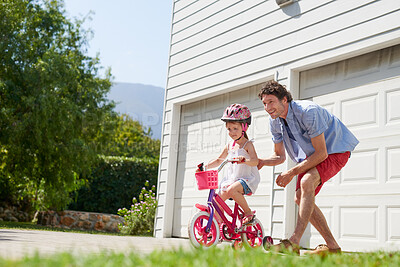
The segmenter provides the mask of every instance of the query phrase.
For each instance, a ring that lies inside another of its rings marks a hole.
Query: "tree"
[[[158,160],[160,151],[160,140],[152,139],[151,136],[151,128],[145,129],[142,124],[138,121],[133,120],[128,114],[122,114],[121,116],[111,118],[114,120],[109,124],[113,124],[114,130],[111,137],[104,138],[101,142],[103,145],[102,154],[109,156],[135,157],[140,158],[146,157],[156,159]]]
[[[97,158],[97,141],[100,132],[109,128],[104,124],[116,115],[112,111],[114,104],[105,99],[111,85],[111,70],[106,70],[104,79],[100,77],[99,59],[87,57],[87,32],[81,29],[81,22],[77,21],[73,23],[66,18],[62,1],[50,0],[0,0],[0,175],[0,189],[3,200],[10,200],[13,196],[34,202],[37,208],[64,208],[69,200],[69,193],[79,187],[85,180]]]

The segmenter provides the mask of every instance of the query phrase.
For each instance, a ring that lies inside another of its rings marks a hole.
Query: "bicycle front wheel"
[[[218,224],[214,216],[210,230],[209,232],[206,232],[206,228],[207,224],[210,219],[210,214],[204,211],[199,211],[193,215],[189,222],[188,228],[188,232],[189,238],[191,242],[194,247],[198,247],[202,246],[206,248],[214,246],[218,243],[220,234]]]
[[[263,243],[264,231],[263,227],[260,220],[257,218],[255,218],[253,223],[249,225],[244,227],[243,231],[241,234],[241,238],[244,245],[248,247],[252,247],[253,248],[262,246]]]

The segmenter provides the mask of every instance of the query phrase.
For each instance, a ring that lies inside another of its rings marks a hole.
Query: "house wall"
[[[368,0],[342,0],[298,1],[284,8],[279,8],[275,1],[249,0],[238,1],[230,0],[204,0],[200,1],[178,0],[174,2],[172,24],[169,69],[165,100],[158,186],[158,206],[154,234],[158,237],[167,237],[172,235],[177,165],[179,153],[179,133],[181,117],[181,109],[184,105],[255,85],[273,78],[286,85],[291,89],[295,98],[299,97],[299,72],[394,45],[400,43],[400,2],[391,0],[372,1]],[[293,206],[289,205],[293,192],[293,188],[284,192],[277,201],[287,204],[281,215],[288,223],[282,227],[281,237],[287,236],[293,227]],[[258,156],[267,157],[268,153]]]

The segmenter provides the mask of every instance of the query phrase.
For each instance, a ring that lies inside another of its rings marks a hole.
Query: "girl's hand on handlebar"
[[[197,165],[196,173],[199,172],[204,171],[204,163],[201,163]]]

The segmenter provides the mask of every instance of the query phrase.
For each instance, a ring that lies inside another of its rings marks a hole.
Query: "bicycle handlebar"
[[[234,163],[245,162],[243,161],[238,160],[240,159],[235,158],[233,159],[226,159],[220,164],[218,168],[217,169],[219,173],[225,165],[230,162],[230,163]],[[201,163],[197,165],[198,169],[198,171],[204,171],[206,170],[204,162]]]

